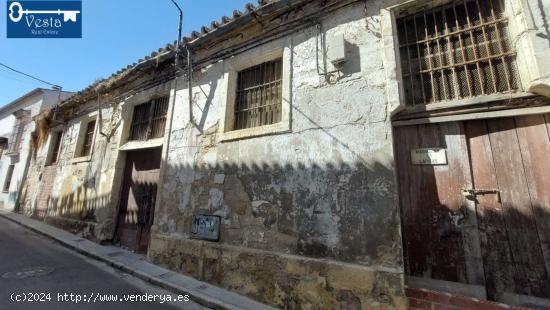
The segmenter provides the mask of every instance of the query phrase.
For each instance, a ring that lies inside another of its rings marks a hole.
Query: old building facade
[[[312,309],[407,308],[406,285],[515,304],[544,304],[548,298],[549,234],[544,222],[550,212],[547,172],[550,167],[549,116],[549,5],[543,1],[421,1],[294,1],[263,1],[194,33],[181,44],[189,52],[180,62],[188,64],[174,70],[174,46],[168,46],[67,99],[49,114],[49,139],[39,150],[30,170],[24,209],[42,209],[46,221],[98,241],[108,241],[147,255],[151,261],[279,307]],[[204,241],[196,233],[196,223],[202,219],[219,223],[219,237]],[[502,263],[524,269],[528,276],[497,272]],[[525,237],[503,246],[504,237],[518,233]],[[522,213],[525,219],[515,223],[513,210]],[[488,211],[503,221],[489,221]],[[521,154],[512,159],[497,154]],[[519,245],[532,244],[527,252]],[[510,258],[499,262],[499,254]]]

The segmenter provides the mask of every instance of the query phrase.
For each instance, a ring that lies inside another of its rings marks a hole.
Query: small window
[[[239,72],[237,79],[237,90],[235,102],[235,115],[233,129],[237,130],[256,127],[273,124],[280,122],[282,114],[282,59],[278,59],[254,66]]]
[[[97,121],[93,120],[87,123],[86,130],[82,146],[82,150],[81,151],[80,156],[87,156],[91,154],[91,152],[93,141],[95,129],[96,122]]]
[[[406,104],[410,105],[435,103],[440,101],[467,98],[495,93],[513,92],[519,88],[515,49],[509,41],[508,28],[508,19],[504,13],[504,4],[502,0],[467,0],[457,1],[397,19],[399,47]]]
[[[2,138],[2,140],[0,142],[0,159],[1,159],[3,155],[7,145],[7,143],[5,141],[8,139],[4,140],[4,138]]]
[[[14,167],[16,165],[9,165],[8,168],[5,181],[4,183],[3,192],[5,193],[9,192],[13,175]]]
[[[62,140],[62,132],[60,131],[58,132],[57,132],[53,135],[53,139],[55,139],[53,142],[53,146],[52,153],[49,165],[57,163],[60,151],[61,144]]]
[[[168,96],[159,98],[143,104],[137,105],[134,109],[133,117],[131,126],[129,140],[134,141],[136,140],[141,141],[163,137],[166,124],[166,118],[168,107]]]

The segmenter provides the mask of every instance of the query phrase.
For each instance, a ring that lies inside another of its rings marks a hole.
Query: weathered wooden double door
[[[121,196],[115,242],[124,247],[139,253],[146,253],[149,243],[151,226],[153,225],[154,213],[154,209],[157,191],[161,158],[161,148],[156,148],[137,151],[132,151],[127,153]]]
[[[550,298],[550,115],[533,115],[506,118],[394,127],[394,132],[403,233],[406,271],[409,276],[428,278],[484,286],[489,300],[508,301],[525,295],[546,298]],[[439,158],[430,159],[428,155],[415,159],[412,153],[421,154],[431,148],[442,148],[444,158],[438,153]]]

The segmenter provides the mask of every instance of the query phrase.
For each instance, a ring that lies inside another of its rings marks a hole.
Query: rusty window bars
[[[235,104],[233,129],[236,130],[256,127],[273,124],[280,122],[282,114],[282,59],[272,60],[238,72],[237,85],[237,90]]]
[[[151,139],[159,138],[164,136],[164,134],[166,123],[166,118],[168,107],[168,96],[164,96],[136,106],[134,110],[132,122],[130,129],[130,133],[129,140],[134,141],[145,141]]]
[[[448,100],[474,97],[488,94],[513,92],[519,89],[519,85],[515,51],[509,42],[508,29],[508,18],[504,16],[504,5],[502,0],[458,0],[448,4],[397,19],[399,47],[406,103],[409,105],[428,104]]]

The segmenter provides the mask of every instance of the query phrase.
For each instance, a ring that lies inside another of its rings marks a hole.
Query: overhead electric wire
[[[15,72],[33,79],[54,87],[60,87],[59,85],[53,84],[36,77],[26,73],[22,72],[4,64],[0,62],[0,66],[2,66],[10,70]]]
[[[42,83],[34,80],[29,79],[25,79],[22,77],[15,77],[15,74],[11,74],[6,70],[7,71],[0,70],[0,79],[4,79],[30,85],[34,85],[34,86],[38,85],[42,85]]]

